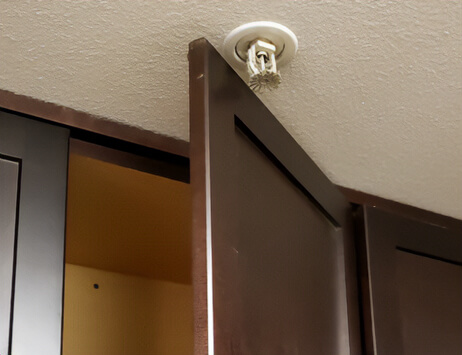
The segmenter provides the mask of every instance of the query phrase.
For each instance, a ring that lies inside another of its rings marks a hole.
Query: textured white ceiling
[[[288,130],[331,179],[337,184],[462,219],[462,2],[437,0],[415,1],[352,1],[336,0],[314,1],[169,1],[161,0],[139,1],[0,1],[0,88],[92,113],[186,140],[188,136],[188,73],[187,56],[188,42],[204,35],[218,48],[228,32],[246,22],[265,20],[280,22],[294,31],[299,40],[299,52],[293,62],[282,70],[283,83],[277,91],[260,96]]]

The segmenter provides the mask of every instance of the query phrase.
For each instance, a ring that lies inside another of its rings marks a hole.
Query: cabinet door
[[[360,354],[357,298],[355,276],[351,212],[349,204],[271,113],[206,40],[200,39],[190,44],[191,179],[194,205],[193,233],[195,308],[195,354],[237,354],[241,355],[272,354]]]
[[[63,272],[68,143],[68,130],[27,119],[7,112],[0,111],[0,302],[0,354],[30,355],[59,355],[61,350],[62,298],[63,294]]]
[[[363,212],[365,231],[365,249],[367,260],[363,288],[365,304],[370,306],[365,309],[366,328],[373,330],[366,337],[368,354],[383,355],[391,354],[402,355],[432,355],[436,354],[455,355],[462,355],[462,223],[456,221],[450,226],[443,227],[400,216],[371,207],[364,207]]]

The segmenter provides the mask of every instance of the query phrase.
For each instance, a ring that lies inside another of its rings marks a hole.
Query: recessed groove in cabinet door
[[[462,266],[462,262],[453,260],[447,258],[441,257],[431,254],[429,254],[398,246],[397,245],[396,250],[415,255],[431,259],[437,260],[451,264]]]
[[[17,206],[18,188],[20,173],[20,160],[0,155],[0,315],[0,354],[9,354],[11,314],[11,308],[13,293],[14,267],[16,236]]]

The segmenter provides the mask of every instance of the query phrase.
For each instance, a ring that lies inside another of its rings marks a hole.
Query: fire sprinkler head
[[[247,69],[249,76],[249,83],[254,90],[259,92],[276,88],[281,80],[279,72],[277,68],[287,64],[295,55],[298,48],[298,41],[294,33],[286,27],[277,23],[265,21],[254,22],[243,25],[235,29],[226,37],[223,47],[223,53],[227,62],[237,70],[245,71]]]

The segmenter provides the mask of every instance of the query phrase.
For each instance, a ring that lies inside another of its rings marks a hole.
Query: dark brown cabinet
[[[5,353],[57,355],[61,353],[62,303],[67,150],[69,135],[89,147],[82,154],[95,155],[129,168],[190,183],[192,194],[192,274],[194,318],[194,355],[241,355],[311,354],[322,355],[411,355],[462,354],[462,220],[446,224],[383,211],[367,203],[354,215],[353,199],[347,198],[327,178],[264,105],[204,38],[190,44],[190,148],[188,161],[187,143],[91,117],[85,114],[26,98],[18,99],[11,93],[0,98],[1,107],[59,122],[67,127],[49,125],[4,111],[0,111],[0,188],[2,205],[0,211],[1,244],[2,273],[0,353]],[[19,210],[19,229],[15,231],[14,225]],[[18,210],[16,189],[21,188]]]
[[[194,271],[196,299],[196,354],[238,354],[243,355],[266,354],[360,354],[360,340],[351,207],[347,201],[249,88],[204,38],[190,44],[191,182],[193,193],[193,245],[195,265]]]
[[[361,209],[359,223],[364,223],[363,238],[359,242],[362,259],[362,280],[365,339],[367,353],[379,355],[390,354],[415,355],[452,354],[462,354],[462,223],[436,224],[366,206]]]

